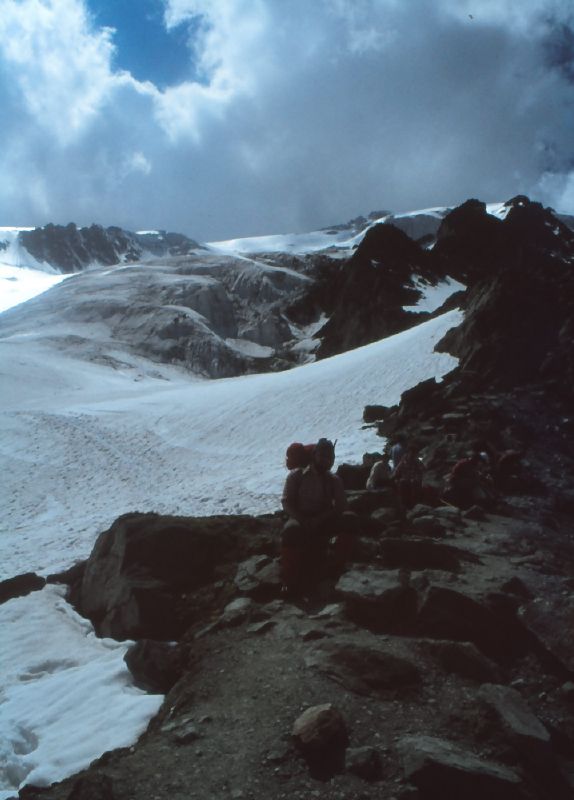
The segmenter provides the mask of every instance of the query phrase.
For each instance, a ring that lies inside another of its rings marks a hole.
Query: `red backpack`
[[[286,466],[288,470],[303,468],[310,464],[315,445],[311,444],[305,445],[296,441],[288,446],[286,452]]]

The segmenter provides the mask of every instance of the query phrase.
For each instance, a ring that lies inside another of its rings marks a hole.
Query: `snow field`
[[[135,687],[123,658],[130,643],[96,638],[90,623],[75,613],[64,599],[64,587],[48,586],[40,592],[12,600],[0,606],[0,625],[3,631],[0,658],[2,681],[0,712],[0,800],[13,796],[24,783],[45,786],[85,767],[99,754],[111,749],[129,745],[144,731],[151,716],[156,713],[163,699],[162,695],[149,695]]]
[[[435,344],[460,318],[460,312],[450,313],[380,342],[288,371],[213,381],[196,380],[172,369],[169,380],[154,379],[81,362],[19,338],[0,341],[0,361],[8,367],[0,392],[0,452],[4,466],[3,528],[0,533],[1,577],[8,577],[28,569],[42,574],[57,571],[88,555],[98,534],[123,512],[140,511],[194,515],[230,513],[261,513],[277,510],[285,474],[284,453],[290,441],[312,442],[322,435],[337,440],[337,462],[359,461],[365,451],[379,450],[383,443],[361,420],[365,404],[395,404],[404,390],[429,377],[439,376],[456,366],[455,358],[432,352]]]

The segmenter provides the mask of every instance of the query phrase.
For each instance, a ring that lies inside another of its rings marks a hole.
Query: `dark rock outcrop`
[[[465,750],[450,742],[433,737],[419,736],[404,736],[399,742],[398,747],[403,760],[405,776],[421,790],[425,799],[434,800],[444,797],[463,797],[469,800],[483,800],[487,797],[497,800],[527,800],[528,794],[523,791],[521,777],[514,771],[502,765],[480,759],[473,753]]]
[[[353,642],[342,641],[321,645],[314,649],[306,659],[307,664],[348,689],[360,695],[370,695],[385,696],[399,693],[406,688],[419,685],[421,680],[420,672],[413,660],[393,654],[382,648],[362,647]]]
[[[129,648],[124,658],[137,686],[153,693],[165,694],[172,688],[184,672],[185,664],[185,656],[181,648],[173,643],[159,642],[146,639],[141,639]]]
[[[230,579],[236,569],[237,560],[250,552],[269,550],[272,546],[272,533],[277,530],[278,521],[268,518],[229,517],[192,518],[164,517],[154,514],[129,514],[119,518],[109,530],[100,535],[88,560],[75,602],[80,612],[92,620],[99,635],[122,639],[130,638],[175,639],[202,613],[202,604],[209,604],[209,591],[198,597],[193,593],[227,575]]]
[[[404,306],[415,304],[420,295],[412,282],[412,275],[429,276],[426,253],[404,233],[392,225],[378,224],[369,229],[352,258],[330,278],[335,297],[331,307],[326,310],[330,315],[329,320],[320,332],[322,341],[316,355],[321,359],[379,339],[405,329],[421,320],[421,315],[402,310]]]
[[[325,780],[344,769],[345,757],[345,751],[349,741],[346,722],[343,715],[330,703],[311,707],[298,717],[293,726],[292,735],[295,741],[308,763],[313,776],[320,779]]]
[[[144,255],[169,256],[184,255],[198,248],[198,243],[181,234],[164,232],[136,234],[114,226],[106,228],[95,224],[89,227],[79,228],[73,223],[64,226],[49,224],[42,228],[18,232],[19,243],[38,261],[50,264],[65,273],[72,273],[97,264],[111,266],[120,263],[138,261]]]
[[[31,572],[0,581],[0,604],[1,604],[13,598],[24,596],[32,592],[42,589],[46,583],[47,580]]]

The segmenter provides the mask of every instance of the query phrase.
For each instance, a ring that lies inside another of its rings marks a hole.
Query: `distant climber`
[[[390,464],[391,470],[395,470],[404,455],[405,455],[406,449],[405,437],[400,433],[395,439],[390,449]]]
[[[480,505],[486,507],[492,503],[494,497],[491,477],[485,460],[481,452],[474,450],[467,457],[460,460],[456,463],[447,477],[443,496],[446,501],[463,509],[468,508],[472,505]]]
[[[419,450],[417,444],[411,443],[407,446],[404,454],[393,471],[392,477],[396,487],[400,506],[404,509],[412,508],[420,500],[422,488],[423,465],[419,458]]]
[[[371,490],[377,490],[385,487],[389,485],[391,480],[391,469],[388,456],[383,456],[383,458],[375,462],[372,467],[366,482],[366,489]]]
[[[311,582],[326,572],[328,547],[331,539],[335,538],[333,558],[336,568],[341,569],[352,554],[359,526],[358,517],[347,510],[343,484],[339,477],[330,472],[334,462],[334,444],[323,437],[314,447],[310,464],[304,468],[294,469],[287,475],[282,498],[282,505],[289,518],[282,531],[281,550],[281,573],[285,592],[296,592],[307,587]]]

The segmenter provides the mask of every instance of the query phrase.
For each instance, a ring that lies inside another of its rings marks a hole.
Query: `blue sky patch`
[[[196,79],[192,53],[187,44],[193,28],[184,23],[169,31],[164,27],[163,16],[164,6],[161,0],[87,0],[87,5],[97,26],[114,28],[116,32],[112,38],[116,48],[114,63],[115,68],[129,71],[139,81],[149,80],[161,89],[190,80]]]

